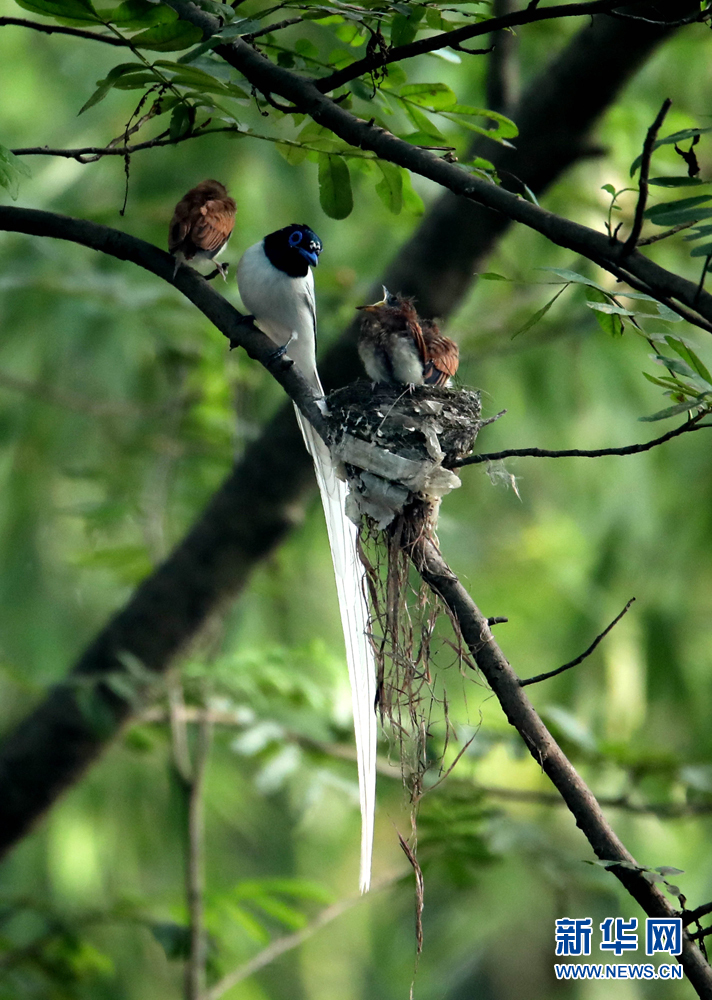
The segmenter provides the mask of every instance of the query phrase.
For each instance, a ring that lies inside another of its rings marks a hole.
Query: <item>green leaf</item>
[[[415,105],[408,102],[403,102],[403,108],[408,117],[416,129],[420,134],[427,135],[434,139],[439,143],[446,143],[446,139],[423,111]]]
[[[667,188],[671,188],[687,186],[697,186],[706,183],[697,177],[679,176],[660,176],[662,177],[649,178],[648,184]]]
[[[544,306],[530,317],[525,324],[512,335],[511,339],[514,339],[534,327],[543,317],[547,313],[559,296],[560,296],[567,286],[563,286]]]
[[[702,405],[705,405],[703,401],[704,397],[698,397],[699,402],[691,401],[686,401],[667,408],[648,416],[637,418],[641,422],[652,422],[681,414]]]
[[[537,270],[547,271],[563,278],[566,282],[580,284],[594,288],[607,296],[605,299],[593,299],[590,301],[609,301],[610,293],[599,284],[588,278],[568,269],[557,268],[553,267],[539,267]]]
[[[177,20],[177,13],[165,4],[152,3],[147,0],[125,0],[118,7],[104,14],[105,20],[120,27],[124,30],[136,30],[146,28],[152,25],[171,22]]]
[[[645,213],[645,218],[654,219],[661,214],[668,214],[674,210],[684,210],[695,207],[708,201],[712,198],[712,194],[695,196],[670,202],[662,203],[647,209]]]
[[[643,371],[642,374],[645,379],[654,384],[667,390],[679,388],[679,383],[677,383],[672,379],[663,379],[653,376],[648,373]]]
[[[399,96],[421,106],[433,108],[435,110],[443,110],[457,104],[457,98],[454,92],[444,83],[419,83],[415,84],[409,84],[402,87]]]
[[[612,184],[608,183],[600,188],[608,193],[613,197],[617,196],[616,195],[616,188]]]
[[[134,73],[123,76],[114,84],[114,89],[121,90],[144,89],[157,83],[157,77],[149,70],[139,70]]]
[[[353,209],[353,200],[348,165],[342,157],[334,156],[327,153],[319,153],[319,159],[318,174],[320,201],[322,208],[327,215],[335,219],[342,219],[347,217]]]
[[[498,281],[512,281],[513,279],[508,278],[499,274],[495,272],[482,272],[477,275],[480,279]]]
[[[149,925],[151,933],[155,939],[162,947],[168,959],[172,960],[185,959],[190,955],[190,931],[188,927],[171,922],[157,922]]]
[[[656,302],[656,306],[658,311],[658,318],[667,322],[681,322],[682,318],[679,314],[675,312],[662,302]]]
[[[77,114],[80,115],[104,99],[107,94],[123,76],[130,74],[146,72],[139,62],[121,64],[113,68],[109,73],[106,78],[97,82],[97,89],[81,108]]]
[[[706,243],[699,246],[693,248],[690,253],[690,257],[705,257],[712,256],[712,243]]]
[[[405,134],[398,133],[398,137],[413,145],[425,148],[431,148],[442,144],[436,143],[432,136],[421,131],[418,131]],[[448,146],[444,148],[455,148]]]
[[[177,104],[173,110],[171,115],[169,133],[171,141],[175,141],[189,132],[195,117],[195,111],[184,104]]]
[[[684,240],[689,241],[697,239],[703,236],[712,235],[712,225],[708,224],[693,227],[692,231],[683,237]]]
[[[702,195],[656,205],[646,210],[645,217],[656,225],[663,226],[672,226],[712,216],[712,209],[701,209],[697,207],[712,199],[712,195]]]
[[[698,382],[700,377],[686,361],[669,358],[659,354],[654,355],[655,360],[669,370],[686,379]]]
[[[636,313],[623,307],[617,305],[609,301],[605,302],[595,301],[588,300],[585,304],[590,308],[608,315],[612,315],[634,317]]]
[[[663,145],[675,144],[686,139],[694,137],[712,131],[712,127],[706,128],[696,128],[686,129],[672,134],[656,141],[653,146],[653,151]],[[630,169],[630,177],[634,175],[640,165],[643,156],[639,154],[633,162]]]
[[[665,340],[670,348],[676,353],[706,382],[712,387],[712,376],[709,371],[696,354],[685,342],[678,338],[671,336],[666,336]]]
[[[501,114],[492,110],[480,107],[456,104],[447,108],[448,115],[455,115],[471,117],[483,117],[489,119],[497,124],[497,129],[489,132],[494,131],[499,138],[515,138],[519,134],[517,125],[512,120]]]
[[[293,166],[299,165],[306,159],[308,152],[305,148],[295,145],[284,143],[277,143],[277,150],[288,163]]]
[[[654,868],[654,870],[664,876],[682,874],[684,873],[684,870],[681,870],[674,867],[662,866]]]
[[[419,5],[407,8],[407,13],[396,13],[391,24],[391,32],[390,41],[392,46],[398,46],[408,44],[414,40],[417,34],[419,26],[424,14],[425,10],[424,6]]]
[[[8,149],[0,144],[0,186],[6,189],[13,201],[17,199],[19,192],[19,185],[21,177],[30,177],[31,173],[27,165]]]
[[[377,160],[376,164],[382,174],[382,178],[376,185],[376,191],[381,200],[391,213],[398,215],[402,211],[403,199],[403,185],[401,168],[383,160]]]
[[[21,7],[32,12],[53,18],[61,23],[69,23],[75,25],[97,24],[102,22],[90,1],[91,0],[16,0],[17,4]]]
[[[407,212],[417,217],[424,215],[424,204],[422,199],[418,193],[413,189],[410,172],[406,170],[402,170],[401,174],[402,180],[402,191],[403,205]]]
[[[614,337],[621,337],[624,331],[624,326],[620,315],[614,314],[596,307],[595,314],[599,327],[608,335]],[[610,304],[610,295],[601,287],[589,282],[584,279],[583,283],[586,287],[586,298],[588,307],[601,306]]]
[[[138,47],[155,51],[172,51],[186,49],[200,41],[202,37],[202,32],[199,28],[184,21],[179,20],[171,23],[156,24],[133,36],[132,43]]]

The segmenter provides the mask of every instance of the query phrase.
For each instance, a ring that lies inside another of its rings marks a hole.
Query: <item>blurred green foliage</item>
[[[254,576],[249,592],[213,622],[175,677],[155,687],[153,703],[0,868],[0,1000],[151,1000],[181,996],[187,920],[184,890],[185,800],[172,760],[165,706],[179,679],[189,707],[209,705],[218,717],[205,788],[207,969],[212,982],[248,960],[270,941],[304,927],[329,902],[353,893],[358,862],[358,798],[349,731],[349,697],[322,516],[316,498],[298,531]],[[270,377],[238,353],[178,293],[137,268],[77,246],[4,233],[0,245],[0,725],[9,731],[61,676],[111,613],[183,534],[281,397]],[[518,674],[530,677],[577,656],[634,595],[632,610],[583,665],[529,692],[535,704],[596,794],[667,814],[609,807],[615,828],[641,865],[684,868],[677,881],[692,907],[712,897],[709,812],[712,808],[712,450],[705,430],[629,458],[510,461],[504,469],[469,468],[443,508],[438,532],[443,551],[486,613],[509,617],[496,634]],[[641,915],[608,872],[582,864],[592,854],[566,811],[545,799],[550,789],[485,688],[444,649],[438,683],[446,685],[452,731],[444,765],[473,737],[450,777],[422,800],[418,826],[425,885],[425,948],[417,968],[416,993],[420,998],[603,996],[603,984],[557,984],[553,977],[555,917]],[[107,223],[164,246],[172,207],[187,189],[208,175],[224,180],[238,203],[238,224],[226,259],[293,218],[308,220],[326,245],[316,277],[322,346],[336,336],[437,193],[431,184],[381,165],[349,159],[353,212],[344,191],[343,163],[310,123],[270,126],[248,98],[240,106],[245,126],[283,140],[308,139],[313,151],[237,135],[212,135],[133,156],[124,217],[124,163],[116,156],[88,165],[55,157],[20,157],[19,204]],[[626,316],[598,309],[617,291],[607,275],[519,227],[506,236],[487,268],[513,281],[479,281],[446,331],[461,344],[460,382],[482,389],[486,417],[506,407],[507,415],[481,433],[480,447],[594,448],[642,441],[651,429],[641,421],[670,403],[642,372],[667,378]],[[224,995],[230,1000],[381,1000],[405,996],[414,974],[413,888],[395,831],[410,832],[410,813],[393,744],[391,776],[380,777],[375,878],[402,876]],[[137,103],[137,93],[116,88],[75,117],[118,60],[108,47],[7,25],[0,30],[3,88],[0,128],[2,147],[103,145],[122,132]],[[596,134],[606,154],[583,161],[547,194],[544,207],[602,230],[609,219],[630,223],[635,205],[629,170],[664,96],[675,98],[665,133],[700,127],[709,80],[708,35],[701,26],[680,33],[657,52],[603,119]],[[339,17],[336,24],[302,24],[294,51],[279,54],[283,65],[335,65],[365,39]],[[437,79],[472,109],[483,107],[484,61],[468,58],[460,65],[426,56],[408,66],[410,87]],[[385,90],[378,109],[417,134],[435,129],[462,153],[469,136],[451,117],[431,114],[413,89],[392,100]],[[704,377],[679,346],[712,369],[709,336],[659,316],[648,327],[659,354]],[[551,21],[520,30],[519,60],[525,84],[575,31],[574,24]],[[649,251],[663,265],[696,281],[701,267],[680,235]],[[629,984],[626,997],[689,997],[686,983]],[[669,143],[654,152],[654,174],[678,176],[683,164]],[[403,4],[390,39],[408,42],[416,26]],[[711,140],[704,134],[696,148],[703,180],[712,176]],[[603,287],[574,282],[531,324],[571,271]],[[430,752],[438,758],[445,732],[435,717]],[[696,392],[704,391],[688,372],[665,366]],[[245,0],[242,16],[257,17],[259,0]],[[450,14],[427,7],[428,27]],[[232,280],[224,294],[238,302]]]

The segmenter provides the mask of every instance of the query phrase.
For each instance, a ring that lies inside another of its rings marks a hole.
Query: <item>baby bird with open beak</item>
[[[391,293],[383,286],[384,299],[375,304],[357,307],[364,312],[359,339],[359,354],[369,377],[374,381],[411,385],[423,384],[445,386],[456,373],[459,363],[459,348],[454,341],[442,335],[434,321],[419,318],[411,300],[403,295]]]

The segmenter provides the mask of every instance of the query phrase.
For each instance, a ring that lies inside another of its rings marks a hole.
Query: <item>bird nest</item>
[[[360,527],[360,556],[365,571],[371,610],[369,631],[377,666],[377,703],[385,729],[399,758],[403,780],[415,809],[423,793],[425,772],[435,764],[431,734],[444,723],[445,735],[440,756],[444,755],[451,729],[448,718],[444,674],[448,667],[471,667],[457,628],[438,599],[416,574],[409,559],[413,542],[424,533],[433,541],[440,499],[461,483],[454,469],[471,450],[482,424],[480,398],[477,392],[424,385],[412,387],[358,382],[332,393],[327,399],[333,433],[330,443],[333,456],[341,463],[350,489],[346,512]],[[431,669],[437,655],[438,670]]]
[[[425,385],[409,387],[360,381],[329,394],[328,405],[333,431],[330,443],[332,454],[343,464],[350,491],[348,514],[357,524],[364,514],[380,529],[386,528],[413,500],[423,501],[435,510],[441,497],[461,484],[454,470],[461,459],[470,453],[482,423],[480,397],[477,392]]]

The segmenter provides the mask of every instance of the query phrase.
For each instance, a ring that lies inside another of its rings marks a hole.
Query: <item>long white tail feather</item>
[[[368,616],[364,570],[357,553],[357,527],[345,515],[346,485],[337,475],[329,450],[313,428],[295,407],[297,418],[307,449],[312,457],[323,506],[334,568],[351,687],[362,821],[360,873],[360,891],[367,892],[370,886],[374,829],[377,737],[377,719],[375,709],[376,685],[375,662],[368,635]]]
[[[336,581],[352,696],[362,824],[360,876],[360,890],[365,893],[370,886],[375,806],[377,723],[375,707],[376,685],[375,661],[368,636],[368,611],[364,570],[357,553],[357,528],[345,514],[346,484],[338,478],[329,450],[313,428],[295,408],[298,422],[307,448],[313,460],[325,515]],[[245,251],[238,267],[238,283],[244,304],[255,315],[257,324],[277,345],[288,346],[288,355],[315,389],[322,391],[315,360],[316,336],[316,312],[312,271],[303,279],[294,279],[271,265],[265,255],[262,242]]]

